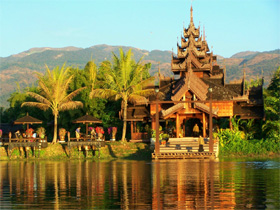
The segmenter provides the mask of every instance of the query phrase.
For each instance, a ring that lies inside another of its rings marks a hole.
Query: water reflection
[[[223,162],[204,160],[180,160],[160,161],[120,161],[104,162],[82,161],[64,161],[58,162],[52,161],[28,162],[20,161],[0,162],[0,208],[7,209],[15,208],[32,209],[157,209],[242,209],[246,208],[257,209],[279,209],[279,162],[275,161],[253,162],[235,162],[231,161]]]

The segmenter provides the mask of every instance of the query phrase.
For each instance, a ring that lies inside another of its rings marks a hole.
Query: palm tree
[[[47,67],[45,75],[37,74],[40,94],[32,92],[27,92],[28,95],[36,99],[39,102],[25,102],[20,106],[31,106],[36,107],[43,110],[51,109],[54,116],[54,130],[53,143],[57,142],[57,119],[59,111],[63,111],[72,109],[76,109],[83,106],[83,103],[79,101],[72,101],[73,98],[82,91],[85,87],[80,88],[68,94],[67,91],[70,83],[74,76],[68,74],[70,67],[65,68],[65,63],[60,70],[59,66],[53,69],[52,71]]]
[[[122,141],[125,141],[127,121],[127,110],[128,102],[135,104],[140,104],[147,103],[147,96],[155,94],[153,89],[147,89],[143,90],[146,84],[154,79],[153,76],[145,80],[145,75],[148,66],[140,64],[141,59],[137,64],[133,58],[132,60],[132,55],[131,49],[125,54],[121,48],[120,50],[120,57],[113,53],[113,65],[111,62],[105,61],[101,64],[101,67],[105,76],[101,88],[96,89],[92,89],[90,97],[98,97],[116,101],[120,99],[122,102],[123,126]]]

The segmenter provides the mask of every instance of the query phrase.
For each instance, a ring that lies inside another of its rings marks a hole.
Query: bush
[[[224,129],[219,129],[217,133],[213,134],[219,138],[219,144],[220,152],[219,150],[220,155],[224,156],[233,155],[262,155],[274,153],[280,153],[280,148],[277,142],[270,139],[264,140],[263,139],[259,140],[246,140],[245,136],[246,136],[244,132],[237,130]]]

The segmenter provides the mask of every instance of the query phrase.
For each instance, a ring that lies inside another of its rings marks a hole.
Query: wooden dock
[[[34,158],[36,153],[35,151],[39,151],[38,154],[38,158],[40,155],[40,149],[48,147],[47,139],[35,138],[30,137],[28,138],[11,138],[11,134],[9,138],[1,138],[0,141],[0,146],[5,147],[5,151],[6,150],[9,157],[10,158],[13,150],[14,148],[18,148],[21,156],[26,156],[24,157],[28,158],[29,151],[32,151]],[[83,137],[78,140],[75,138],[68,138],[68,141],[61,141],[57,142],[60,143],[68,152],[67,151],[69,158],[71,155],[71,149],[75,147],[77,147],[79,151],[85,150],[85,152],[86,158],[90,149],[98,151],[100,148],[105,146],[105,141],[87,137]]]
[[[167,143],[163,145],[161,143],[160,147],[160,151],[158,155],[156,157],[155,150],[152,154],[152,158],[155,159],[213,159],[217,157],[218,155],[218,143],[214,143],[214,147],[213,152],[209,152],[209,143],[208,139],[204,139],[204,141],[203,150],[199,150],[199,147],[198,138],[192,137],[186,137],[182,138],[170,138]]]
[[[69,157],[71,157],[71,150],[73,147],[77,147],[79,152],[80,152],[83,150],[85,151],[85,155],[86,157],[88,156],[88,152],[90,149],[100,151],[98,150],[102,147],[105,147],[105,143],[104,139],[100,139],[88,137],[83,137],[78,140],[77,138],[70,138],[70,136],[68,136],[68,141],[66,142],[62,141],[64,142],[59,141],[59,142],[65,149],[66,152],[66,147],[68,152],[67,152]],[[99,155],[101,154],[99,153],[98,153]],[[68,135],[70,135],[69,133]]]
[[[1,141],[1,146],[5,147],[6,150],[9,157],[10,159],[12,152],[12,150],[15,148],[19,148],[19,149],[21,153],[25,153],[25,155],[28,159],[28,151],[31,150],[33,151],[33,156],[35,156],[35,152],[36,150],[40,151],[42,148],[46,148],[48,145],[47,141],[46,139],[36,138],[28,137],[30,138],[14,138],[8,137],[10,138],[2,138]]]

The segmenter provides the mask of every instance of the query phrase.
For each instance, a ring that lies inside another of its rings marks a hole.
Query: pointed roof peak
[[[205,41],[205,26],[203,24],[203,41]]]
[[[193,9],[191,4],[190,13],[190,22],[193,23]]]

